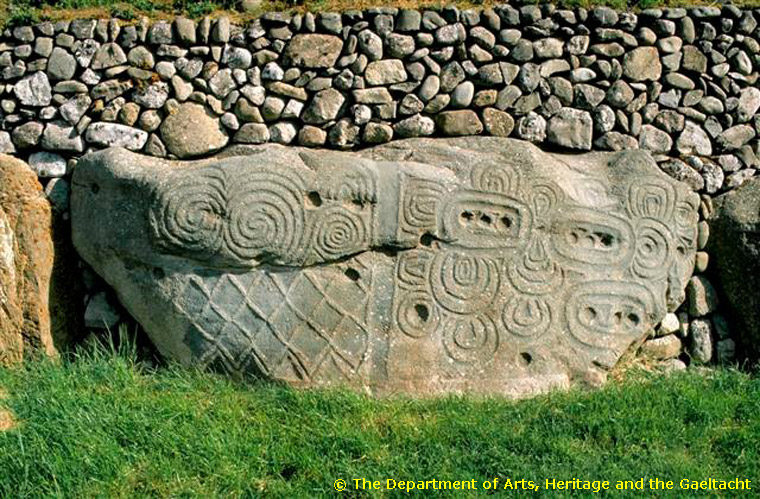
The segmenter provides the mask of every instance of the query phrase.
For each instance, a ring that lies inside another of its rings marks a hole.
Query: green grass
[[[167,18],[177,15],[185,15],[194,18],[210,15],[230,15],[236,22],[243,22],[266,11],[343,11],[379,6],[393,6],[401,8],[441,8],[448,5],[455,5],[462,9],[471,8],[485,8],[502,2],[498,0],[262,0],[260,8],[251,14],[242,12],[242,0],[0,0],[0,25],[5,24],[12,26],[30,24],[45,20],[115,17],[131,22],[142,16],[157,18]],[[707,0],[556,0],[555,4],[563,8],[588,7],[606,5],[619,10],[637,10],[656,7],[680,7],[694,5],[720,5],[719,1]],[[734,0],[735,5],[747,7],[758,7],[760,0]],[[543,0],[532,0],[536,3],[543,3]]]
[[[730,369],[707,373],[691,372],[662,377],[640,373],[593,393],[571,392],[518,402],[490,399],[449,398],[425,401],[402,399],[376,400],[342,391],[299,391],[264,383],[236,383],[217,376],[171,367],[143,370],[131,351],[110,353],[100,348],[63,361],[33,361],[22,367],[0,369],[0,386],[8,393],[0,403],[15,416],[15,427],[0,433],[0,497],[223,497],[303,497],[336,495],[332,483],[341,478],[350,484],[345,497],[370,496],[353,491],[354,479],[475,480],[479,484],[494,477],[533,480],[543,487],[545,479],[633,480],[657,478],[668,480],[724,478],[760,480],[760,378]],[[376,493],[371,495],[428,496],[431,491],[418,494]],[[630,491],[609,496],[634,497],[643,493]],[[680,489],[669,496],[684,496]]]

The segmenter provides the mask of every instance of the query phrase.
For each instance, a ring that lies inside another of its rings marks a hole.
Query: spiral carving
[[[491,319],[483,314],[470,317],[454,317],[445,323],[443,337],[443,344],[446,351],[451,358],[457,361],[470,364],[476,363],[481,364],[493,359],[493,357],[499,346],[499,339],[496,327]]]
[[[460,252],[453,251],[440,254],[436,257],[431,270],[431,285],[436,301],[445,308],[457,314],[468,314],[477,312],[489,306],[496,297],[500,283],[499,268],[493,260],[488,258],[475,256]]]
[[[242,259],[250,259],[268,253],[290,256],[299,249],[304,231],[304,210],[302,202],[302,194],[304,189],[299,180],[281,173],[260,171],[250,173],[243,181],[236,184],[229,202],[229,222],[227,226],[227,241],[229,249],[233,254]]]
[[[661,222],[649,218],[638,221],[636,228],[636,247],[632,264],[633,272],[637,275],[644,278],[651,278],[665,275],[669,269],[673,255],[673,238],[669,229]]]
[[[299,251],[304,229],[304,211],[301,200],[304,189],[299,178],[281,173],[261,171],[248,172],[244,179],[229,178],[223,170],[216,168],[200,172],[196,171],[179,174],[160,192],[151,212],[151,225],[160,244],[179,252],[186,252],[205,258],[215,258],[237,263],[272,255],[281,261],[293,261],[293,255]]]
[[[322,210],[314,233],[313,246],[316,253],[323,259],[332,259],[357,252],[367,246],[367,230],[365,222],[359,215],[339,206],[333,206]]]
[[[177,176],[167,188],[160,191],[152,207],[150,222],[156,240],[163,246],[179,251],[208,257],[220,251],[224,247],[225,221],[227,214],[227,193],[225,179],[222,170],[209,170],[201,174]]]

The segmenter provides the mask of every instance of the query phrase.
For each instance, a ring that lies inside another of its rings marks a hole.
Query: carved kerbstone
[[[72,197],[73,239],[82,256],[114,287],[125,307],[134,315],[163,353],[189,365],[199,365],[237,374],[253,374],[305,386],[344,384],[382,394],[402,392],[422,395],[463,391],[524,396],[579,381],[598,383],[631,345],[641,341],[670,308],[677,306],[694,265],[698,196],[660,172],[651,157],[640,151],[563,156],[543,153],[533,145],[515,140],[479,137],[462,139],[412,139],[351,154],[268,145],[231,150],[222,157],[191,163],[165,162],[113,148],[86,156],[76,167]]]

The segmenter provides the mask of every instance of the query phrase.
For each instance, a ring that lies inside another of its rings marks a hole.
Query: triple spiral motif
[[[154,237],[158,244],[174,253],[223,264],[248,266],[256,262],[269,262],[288,265],[299,265],[315,261],[336,259],[366,249],[371,235],[366,211],[359,207],[353,210],[335,201],[313,210],[306,209],[305,200],[309,193],[306,183],[299,175],[290,170],[272,171],[263,168],[246,171],[244,175],[235,176],[219,167],[178,173],[156,193],[151,209],[150,222]],[[370,194],[353,192],[347,193],[364,200]]]

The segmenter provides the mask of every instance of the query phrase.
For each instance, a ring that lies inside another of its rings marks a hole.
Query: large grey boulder
[[[229,138],[220,121],[204,105],[193,103],[186,103],[181,105],[163,121],[160,130],[162,140],[171,153],[182,159],[192,158],[216,152],[227,144]]]
[[[71,208],[73,239],[82,257],[115,289],[121,302],[144,327],[161,352],[186,364],[218,369],[237,375],[252,374],[304,386],[340,384],[381,394],[402,392],[416,395],[474,392],[522,396],[579,383],[599,384],[625,351],[638,345],[667,312],[680,304],[694,265],[698,196],[660,172],[652,158],[642,150],[565,156],[544,153],[528,143],[504,138],[470,137],[458,139],[407,139],[351,154],[272,145],[234,147],[215,159],[178,163],[148,158],[114,148],[84,156],[74,170]]]
[[[52,51],[47,63],[47,73],[50,79],[55,80],[69,80],[74,76],[76,69],[76,62],[74,56],[65,50],[59,47],[55,47]]]
[[[754,178],[747,181],[735,190],[714,199],[714,213],[710,223],[710,237],[707,249],[717,269],[719,284],[731,312],[740,346],[744,353],[755,360],[760,359],[760,295],[757,291],[760,287],[760,179]]]

